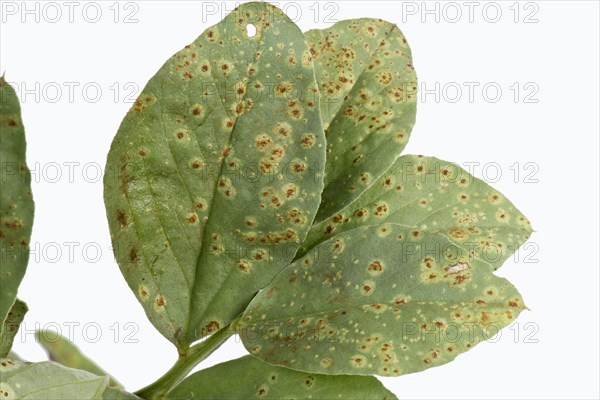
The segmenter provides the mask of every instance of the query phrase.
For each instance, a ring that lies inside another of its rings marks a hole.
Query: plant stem
[[[153,400],[163,399],[166,394],[177,384],[186,377],[193,368],[211,354],[230,337],[236,333],[236,326],[239,316],[229,324],[203,341],[190,347],[186,353],[180,354],[179,358],[171,368],[162,376],[157,380],[149,385],[135,392],[136,395],[144,399]]]

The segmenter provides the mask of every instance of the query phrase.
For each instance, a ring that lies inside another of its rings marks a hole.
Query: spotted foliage
[[[0,359],[0,398],[8,400],[23,399],[67,399],[100,400],[108,381],[107,377],[98,377],[88,372],[67,368],[53,362],[28,363],[6,359]]]
[[[289,263],[308,230],[318,207],[323,184],[325,140],[320,120],[319,99],[311,58],[302,33],[280,10],[266,3],[246,3],[237,8],[218,24],[207,29],[199,38],[169,59],[147,85],[123,121],[109,152],[105,180],[105,201],[115,254],[122,272],[152,322],[165,337],[182,347],[223,327],[242,311],[252,297]],[[251,23],[256,29],[256,36],[247,37],[247,27]]]
[[[359,19],[340,21],[328,29],[307,31],[306,38],[314,61],[315,71],[321,95],[321,116],[327,139],[327,157],[323,198],[317,216],[317,222],[327,218],[359,196],[364,191],[390,166],[407,144],[416,116],[416,102],[417,80],[410,49],[406,39],[396,25],[379,19]]]
[[[386,400],[397,399],[375,377],[330,376],[319,374],[305,373],[271,365],[263,362],[251,356],[247,356],[242,358],[226,362],[196,373],[181,382],[166,398],[175,400],[210,399],[326,399]],[[224,375],[231,379],[223,379]]]
[[[358,228],[341,234],[320,244],[289,266],[251,302],[240,324],[240,332],[246,348],[254,355],[270,363],[300,370],[320,373],[395,376],[419,371],[449,362],[478,343],[491,337],[516,318],[525,307],[517,290],[506,280],[494,275],[492,265],[472,255],[470,251],[437,230],[422,229],[417,231],[410,227],[390,223]]]
[[[532,231],[530,221],[502,194],[455,164],[431,157],[406,155],[398,158],[390,168],[366,191],[352,203],[336,212],[333,216],[312,226],[297,256],[304,254],[315,245],[340,233],[365,225],[376,225],[386,222],[405,224],[413,227],[415,231],[437,231],[471,251],[472,255],[484,259],[496,269],[528,239]]]
[[[0,358],[4,358],[7,357],[11,349],[15,337],[28,309],[27,305],[22,300],[16,299],[4,322],[0,327]]]
[[[29,244],[32,228],[34,213],[34,205],[30,186],[31,176],[26,164],[26,141],[19,100],[14,89],[8,84],[2,75],[0,79],[0,229],[0,278],[2,285],[0,292],[0,323],[5,321],[16,299],[18,287],[25,273],[29,257]]]

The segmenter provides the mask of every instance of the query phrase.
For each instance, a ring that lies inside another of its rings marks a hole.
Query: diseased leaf
[[[506,280],[494,275],[490,264],[473,256],[456,241],[436,230],[409,228],[394,223],[362,227],[341,234],[319,245],[289,266],[270,284],[254,298],[238,326],[246,348],[254,355],[270,363],[315,373],[395,376],[419,371],[449,362],[481,341],[490,338],[501,328],[512,322],[525,307],[517,290]]]
[[[4,322],[0,327],[0,358],[6,358],[10,352],[15,337],[28,309],[26,303],[18,299],[16,299]]]
[[[14,361],[22,361],[24,362],[25,360],[21,358],[18,354],[13,351],[10,351],[7,357],[5,357]]]
[[[10,400],[14,399],[49,400],[100,400],[107,383],[107,378],[96,376],[88,372],[64,367],[54,362],[28,363],[20,362],[7,359],[0,359],[0,396],[4,399]]]
[[[320,122],[318,91],[310,56],[301,31],[278,9],[266,3],[245,3],[169,60],[149,82],[121,125],[110,150],[105,178],[105,201],[116,258],[130,287],[137,295],[151,321],[162,334],[180,348],[224,326],[242,311],[253,296],[290,262],[309,228],[320,202],[325,155],[325,141]],[[258,32],[250,39],[246,32],[246,24],[253,24]]]
[[[497,269],[528,239],[532,231],[530,223],[506,197],[483,181],[476,178],[455,164],[432,157],[406,155],[401,157],[366,191],[352,203],[320,223],[313,225],[297,256],[301,256],[317,244],[337,234],[365,225],[377,225],[385,222],[398,223],[429,231],[435,230],[450,237],[462,246],[473,251],[476,256],[485,260]]]
[[[122,389],[113,387],[107,387],[102,395],[102,400],[141,400],[141,398],[137,396]]]
[[[18,287],[25,273],[29,256],[29,244],[32,228],[34,209],[30,183],[31,179],[26,163],[26,142],[19,101],[15,91],[5,80],[3,75],[0,79],[0,280],[2,287],[0,291],[0,323],[5,320],[16,299]]]
[[[82,353],[80,349],[66,338],[56,332],[48,330],[37,331],[35,335],[38,342],[46,351],[50,360],[71,368],[88,371],[95,375],[102,376],[109,376],[109,386],[122,386],[119,382],[90,359]]]
[[[316,75],[321,95],[321,115],[327,139],[327,157],[323,198],[316,218],[317,222],[329,217],[355,199],[375,181],[390,166],[407,144],[416,116],[416,104],[417,78],[412,62],[411,51],[403,34],[394,24],[378,19],[359,19],[340,21],[328,29],[307,31],[306,37],[314,62]]]
[[[300,372],[281,367],[274,366],[259,360],[251,356],[247,356],[242,358],[226,362],[207,369],[194,373],[183,381],[167,395],[168,399],[176,400],[205,399],[306,399],[310,398],[319,399],[355,399],[359,400],[382,399],[397,399],[394,395],[389,391],[374,377],[339,376],[331,376]]]

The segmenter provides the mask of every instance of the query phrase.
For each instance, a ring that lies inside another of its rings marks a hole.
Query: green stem
[[[236,324],[239,318],[235,320],[203,341],[189,348],[186,353],[180,354],[179,358],[171,368],[162,376],[157,380],[149,385],[135,392],[136,395],[144,399],[153,400],[164,399],[166,394],[177,384],[186,377],[193,368],[211,354],[231,336],[236,333]]]

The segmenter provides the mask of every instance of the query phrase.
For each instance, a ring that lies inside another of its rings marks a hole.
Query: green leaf
[[[190,343],[223,327],[243,310],[253,296],[290,262],[309,229],[320,201],[325,155],[325,140],[320,121],[318,92],[308,49],[301,30],[278,9],[266,3],[245,3],[172,57],[149,82],[121,125],[108,156],[105,180],[105,200],[115,255],[124,276],[157,329],[182,350]],[[246,24],[253,24],[258,32],[251,38],[247,37]]]
[[[122,386],[118,381],[100,367],[93,361],[83,354],[79,348],[57,332],[47,330],[42,331],[37,331],[35,335],[38,342],[46,351],[50,360],[71,368],[88,371],[95,375],[102,376],[109,376],[109,386]]]
[[[390,392],[374,377],[332,376],[305,373],[271,365],[263,362],[251,356],[247,356],[242,358],[226,362],[204,370],[194,373],[183,381],[167,395],[168,399],[266,399],[352,399],[368,400],[373,399],[397,399],[394,395]]]
[[[30,184],[31,178],[26,163],[26,142],[19,101],[15,91],[5,80],[3,75],[0,79],[0,250],[0,280],[2,287],[0,294],[0,323],[5,320],[16,299],[18,287],[25,273],[29,256],[29,244],[32,228],[34,212],[34,206]]]
[[[23,320],[28,310],[26,303],[18,299],[16,299],[4,322],[0,327],[0,358],[6,358],[12,347],[14,339]]]
[[[496,269],[528,239],[532,231],[530,223],[508,199],[486,183],[472,176],[457,165],[432,157],[406,155],[401,157],[366,191],[352,203],[340,210],[336,214],[312,227],[297,256],[301,256],[317,244],[337,234],[365,225],[378,225],[385,222],[398,223],[429,231],[438,231],[450,237],[464,247],[471,249],[476,256],[488,262]]]
[[[449,362],[478,343],[491,337],[500,329],[512,322],[525,307],[517,290],[506,280],[494,275],[490,264],[471,255],[469,251],[446,235],[435,230],[418,230],[396,224],[383,224],[379,226],[362,227],[341,234],[319,245],[288,267],[269,285],[254,298],[238,326],[246,348],[254,355],[270,363],[315,373],[395,376],[419,371]]]
[[[390,166],[407,144],[416,116],[416,100],[417,78],[412,62],[411,51],[403,34],[394,24],[378,19],[363,18],[338,22],[328,29],[307,31],[306,37],[314,62],[317,80],[321,96],[321,115],[327,139],[327,158],[323,199],[316,218],[317,222],[329,217],[358,197]]]
[[[141,398],[120,388],[107,387],[102,395],[102,400],[141,400]]]
[[[20,362],[7,359],[0,359],[0,396],[7,400],[18,399],[61,400],[100,400],[107,383],[107,378],[95,376],[88,372],[64,367],[53,362],[29,363]]]

